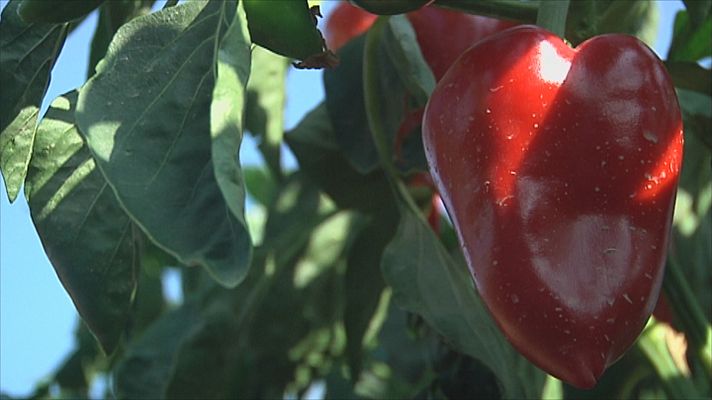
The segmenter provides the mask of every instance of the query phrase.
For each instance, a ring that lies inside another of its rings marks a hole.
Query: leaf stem
[[[393,152],[387,138],[384,122],[381,113],[384,108],[382,103],[383,99],[379,92],[378,47],[385,29],[388,22],[387,17],[379,17],[367,33],[364,51],[363,68],[364,100],[369,127],[378,153],[379,159],[396,197],[401,199],[414,212],[422,217],[420,210],[410,195],[407,189],[399,178],[392,157]]]
[[[279,183],[284,182],[285,178],[281,165],[281,147],[280,149],[281,142],[275,140],[265,133],[260,144],[258,145],[258,149],[261,153],[267,167],[275,181]]]
[[[555,1],[544,1],[540,2],[536,20],[537,25],[544,28],[561,37],[564,37],[565,32],[566,20],[570,0],[557,0]]]
[[[513,20],[529,23],[534,23],[537,19],[537,11],[540,5],[536,2],[524,2],[513,0],[491,0],[487,1],[475,0],[438,0],[433,4],[440,7],[474,14]]]

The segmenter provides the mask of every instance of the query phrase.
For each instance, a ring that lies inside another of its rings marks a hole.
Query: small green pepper
[[[336,56],[326,48],[324,40],[316,25],[316,16],[320,15],[317,7],[309,8],[306,0],[243,0],[250,34],[253,42],[278,54],[302,61],[295,66],[303,68],[318,68],[336,65],[337,61]]]
[[[17,9],[18,14],[22,20],[28,23],[64,23],[73,21],[89,13],[101,5],[106,0],[65,0],[59,1],[37,0],[22,0]]]
[[[349,0],[355,5],[371,13],[381,15],[392,15],[405,13],[416,10],[434,1],[435,0]]]

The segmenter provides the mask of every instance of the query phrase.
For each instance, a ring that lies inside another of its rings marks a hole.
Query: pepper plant
[[[658,26],[654,2],[462,0],[353,2],[376,15],[350,6],[346,19],[318,31],[319,8],[305,0],[171,1],[152,13],[153,0],[10,0],[0,19],[0,167],[10,202],[24,189],[34,224],[53,267],[81,316],[74,349],[46,381],[38,383],[34,397],[86,397],[95,379],[108,378],[106,398],[299,398],[321,387],[326,398],[704,398],[711,396],[712,320],[712,74],[698,62],[712,55],[712,1],[687,1],[675,18],[671,48],[662,62],[641,42],[650,42]],[[53,66],[70,31],[91,12],[100,13],[85,84],[54,99],[46,113],[39,116]],[[285,80],[290,68],[324,68],[325,99],[290,130],[284,128]],[[259,167],[242,167],[238,155],[244,133],[256,136],[264,163]],[[165,270],[179,271],[183,298],[179,305],[167,301],[160,280]],[[283,167],[285,148],[296,156],[297,168]],[[454,221],[433,200],[442,195]],[[517,206],[514,215],[495,211]],[[565,222],[546,225],[547,217]]]

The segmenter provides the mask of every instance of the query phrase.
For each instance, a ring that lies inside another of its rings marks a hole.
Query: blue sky
[[[48,374],[61,362],[73,345],[73,333],[77,316],[73,304],[61,285],[48,261],[31,221],[29,210],[23,196],[13,204],[9,204],[3,182],[0,188],[0,391],[17,397],[30,394],[35,384]],[[51,99],[83,84],[88,60],[88,47],[96,22],[96,15],[92,15],[69,37],[54,69],[47,99]],[[323,89],[320,71],[291,70],[288,79],[288,92],[286,122],[288,128],[294,126],[307,111],[320,102],[323,97]],[[682,1],[658,1],[660,8],[660,27],[654,48],[661,57],[665,56],[669,44],[673,18],[677,11],[683,8]],[[254,142],[248,138],[241,149],[241,159],[244,164],[254,165],[261,162]],[[335,1],[323,1],[322,9],[326,15]],[[0,0],[0,7],[4,8],[7,0]],[[287,161],[293,165],[293,158]]]

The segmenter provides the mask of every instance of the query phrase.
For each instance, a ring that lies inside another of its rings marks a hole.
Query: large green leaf
[[[97,64],[105,55],[113,36],[116,32],[125,22],[129,21],[138,16],[148,14],[151,10],[154,0],[111,0],[103,3],[99,8],[98,22],[92,38],[90,49],[90,55],[87,73],[88,78],[93,75]]]
[[[216,284],[204,269],[188,268],[183,270],[183,282],[189,276],[193,287],[185,293],[185,300],[179,307],[162,315],[128,345],[125,353],[114,369],[115,397],[129,399],[144,398],[148,399],[182,397],[200,398],[215,397],[226,390],[225,378],[228,371],[227,362],[235,362],[234,352],[242,342],[236,329],[244,321],[233,310],[235,304],[251,311],[250,301],[264,276],[264,258],[257,254],[245,280],[238,288],[227,290]]]
[[[347,267],[344,277],[344,308],[343,315],[347,344],[346,351],[352,378],[354,382],[359,377],[363,360],[363,349],[367,340],[367,331],[371,336],[378,331],[381,317],[378,311],[385,285],[380,268],[380,262],[385,248],[395,233],[397,213],[392,207],[385,209],[371,218],[367,226],[359,233],[349,251],[347,262]]]
[[[675,204],[673,242],[671,253],[683,270],[703,310],[708,321],[712,321],[712,294],[709,289],[709,283],[712,278],[712,245],[712,172],[712,141],[709,136],[712,128],[712,100],[710,96],[684,90],[678,90],[678,96],[682,110],[685,133],[684,156],[679,185]]]
[[[259,46],[255,46],[252,52],[252,67],[247,88],[247,101],[245,113],[246,129],[260,138],[259,148],[266,162],[273,173],[277,174],[276,178],[281,178],[281,147],[284,131],[284,110],[286,98],[285,88],[287,71],[289,66],[289,59],[271,52]]]
[[[683,4],[684,3],[689,15],[691,16],[691,21],[694,27],[701,25],[705,19],[709,16],[712,11],[712,0],[683,0]]]
[[[55,375],[56,381],[65,395],[70,393],[78,397],[88,397],[88,390],[89,384],[82,368],[83,357],[79,350],[76,350],[69,355]]]
[[[13,0],[3,8],[0,27],[0,167],[10,202],[15,200],[25,179],[32,149],[39,109],[49,84],[50,72],[66,38],[67,25],[43,24],[28,24],[22,21],[17,14],[18,0]]]
[[[115,368],[114,380],[116,397],[120,399],[156,399],[165,397],[165,391],[171,378],[178,355],[178,351],[184,343],[199,333],[205,323],[195,302],[185,304],[179,308],[164,315],[141,336],[128,347],[125,354]]]
[[[363,63],[364,37],[360,36],[347,43],[339,52],[341,62],[338,67],[324,71],[325,105],[333,127],[335,141],[347,159],[358,173],[365,175],[379,169],[379,159],[368,123],[364,99]],[[405,143],[397,153],[392,149],[393,157],[398,167],[406,171],[415,168],[423,170],[426,168],[422,142],[419,135],[409,132],[400,132],[405,119],[413,110],[413,102],[401,80],[401,76],[409,76],[407,82],[414,86],[418,85],[416,78],[410,77],[411,72],[403,72],[404,67],[397,69],[392,60],[389,51],[402,57],[407,49],[403,48],[400,37],[398,46],[387,45],[393,38],[382,34],[374,61],[378,70],[378,80],[372,89],[377,91],[382,100],[381,107],[377,110],[383,121],[388,143],[392,148],[398,137]],[[422,100],[424,89],[416,89]],[[400,60],[401,64],[408,61]]]
[[[234,321],[235,317],[225,302],[213,304],[211,308],[202,312],[204,321],[200,326],[178,349],[173,370],[170,378],[167,382],[166,389],[160,398],[203,399],[212,399],[227,398],[232,371],[230,365],[236,357],[237,331]]]
[[[457,349],[481,361],[493,371],[501,383],[505,396],[519,398],[540,396],[544,381],[544,374],[526,361],[512,348],[495,325],[478,295],[465,265],[456,264],[445,251],[425,222],[409,211],[404,210],[395,238],[386,249],[382,261],[382,267],[386,281],[393,288],[395,301],[403,307],[422,316],[432,327]]]
[[[705,94],[677,87],[676,91],[682,114],[686,140],[689,136],[694,135],[707,147],[708,151],[712,151],[712,136],[710,132],[712,128],[712,93],[708,92]]]
[[[413,27],[404,15],[397,15],[389,18],[387,28],[384,33],[386,37],[384,43],[390,57],[404,85],[416,99],[420,106],[425,106],[426,103],[435,86],[436,82],[431,70],[421,53]]]
[[[701,59],[712,55],[712,40],[708,39],[712,36],[712,16],[709,15],[697,25],[692,23],[690,16],[687,10],[677,12],[675,19],[673,30],[673,39],[667,56],[668,61],[690,61],[695,62]]]
[[[38,128],[25,190],[34,222],[46,252],[56,272],[82,317],[108,354],[116,348],[128,318],[136,286],[136,252],[130,219],[121,208],[103,176],[98,170],[84,141],[74,124],[74,112],[77,96],[74,91],[56,99]]]
[[[267,170],[261,167],[244,167],[243,171],[247,193],[262,206],[268,206],[272,201],[277,191],[276,183]]]
[[[172,264],[167,264],[163,261],[172,258],[156,246],[151,243],[142,235],[138,241],[141,254],[140,272],[138,275],[138,285],[134,297],[134,303],[126,335],[130,338],[142,332],[161,316],[168,306],[163,289],[162,275],[166,266]]]
[[[286,141],[295,155],[303,172],[316,183],[326,193],[330,196],[339,207],[371,212],[378,210],[393,199],[384,173],[380,169],[364,175],[355,169],[337,145],[325,105],[321,104],[307,114],[298,125],[286,135]]]
[[[242,103],[237,93],[234,99],[224,95],[240,79],[232,66],[245,67],[250,60],[242,60],[238,65],[231,65],[233,55],[221,55],[217,80],[215,76],[218,53],[239,45],[241,39],[225,34],[234,22],[236,2],[206,2],[193,1],[132,20],[116,33],[104,59],[97,67],[97,74],[80,90],[77,121],[101,170],[125,210],[153,241],[187,265],[202,265],[223,286],[236,286],[245,275],[251,256],[250,238],[241,213],[244,197],[236,153],[230,154],[240,144],[240,111],[223,108]],[[226,116],[212,115],[219,110],[230,111]],[[215,149],[218,143],[226,148]]]
[[[243,114],[246,98],[246,87],[250,72],[251,62],[251,44],[244,11],[241,6],[236,10],[237,3],[233,1],[223,2],[220,11],[221,18],[230,18],[227,26],[220,27],[227,30],[220,41],[220,32],[213,40],[220,45],[216,55],[217,73],[210,111],[210,130],[212,141],[212,162],[217,183],[232,215],[227,219],[233,231],[238,232],[238,253],[241,257],[236,271],[227,264],[227,274],[217,279],[228,278],[221,283],[231,286],[243,279],[250,261],[252,249],[248,230],[244,215],[246,190],[238,158],[243,132]],[[233,216],[239,223],[233,223]]]
[[[371,172],[377,168],[378,162],[378,157],[368,125],[363,94],[363,67],[362,56],[365,37],[361,36],[347,43],[338,53],[340,60],[340,64],[337,68],[325,70],[323,76],[325,91],[325,104],[334,130],[336,142],[357,172],[364,174]]]
[[[676,88],[695,91],[708,97],[712,94],[712,72],[709,68],[705,68],[694,62],[666,62],[665,66]]]

